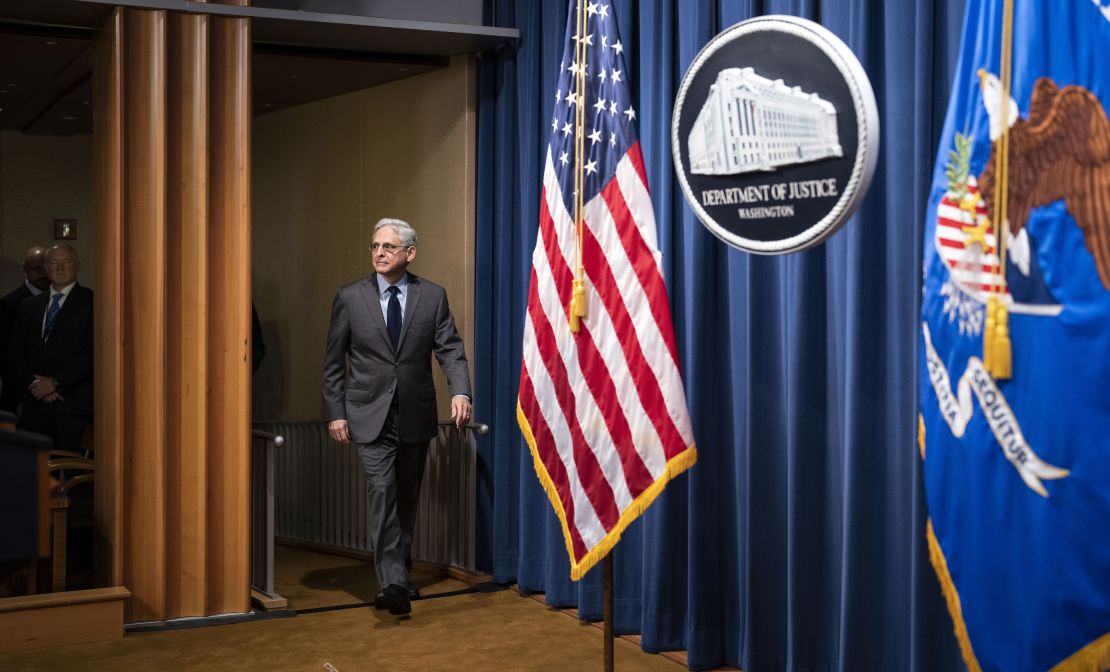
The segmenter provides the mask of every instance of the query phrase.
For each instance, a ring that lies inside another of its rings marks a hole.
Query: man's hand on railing
[[[457,428],[461,428],[471,420],[471,405],[470,401],[466,396],[460,395],[456,395],[451,400],[451,416]]]
[[[349,443],[350,439],[348,424],[345,419],[329,420],[328,427],[329,434],[333,440],[344,444]]]
[[[486,424],[474,421],[467,423],[460,428],[456,426],[455,420],[440,420],[438,424],[440,428],[456,428],[460,430],[467,429],[471,430],[477,435],[484,435],[488,433],[489,428]]]

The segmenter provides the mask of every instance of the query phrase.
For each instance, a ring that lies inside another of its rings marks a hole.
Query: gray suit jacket
[[[447,378],[452,395],[471,395],[469,370],[463,344],[457,332],[444,288],[409,273],[405,310],[398,346],[395,350],[388,336],[374,274],[340,288],[334,298],[324,360],[322,392],[326,420],[347,419],[352,442],[369,443],[379,435],[395,393],[398,401],[398,431],[401,442],[419,442],[433,439],[437,430],[436,399],[431,367],[433,352]]]

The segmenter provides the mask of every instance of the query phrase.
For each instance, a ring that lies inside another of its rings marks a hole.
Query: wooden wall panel
[[[211,76],[210,123],[211,139],[209,293],[212,318],[209,324],[208,374],[210,386],[208,423],[209,565],[222,568],[208,576],[208,611],[214,613],[247,611],[249,604],[249,547],[245,542],[249,534],[250,356],[250,136],[251,104],[250,69],[251,42],[249,22],[244,19],[211,18]]]
[[[167,286],[167,353],[166,380],[174,382],[167,386],[167,572],[168,576],[167,613],[175,617],[204,615],[207,573],[206,513],[207,457],[206,450],[207,392],[206,358],[207,354],[208,98],[208,16],[171,14],[169,18],[168,91],[167,239],[168,243]]]
[[[123,141],[122,72],[122,9],[113,10],[108,26],[96,36],[94,75],[94,130],[95,156],[94,210],[97,228],[94,251],[96,256],[96,286],[94,334],[95,377],[94,382],[94,440],[97,473],[94,553],[98,587],[121,585],[122,579],[121,517],[123,421],[122,354],[122,247],[123,233],[122,210],[122,145]]]
[[[165,293],[166,241],[165,237],[166,79],[166,13],[159,11],[129,10],[124,13],[124,117],[124,228],[123,291],[124,373],[123,377],[125,481],[123,506],[125,531],[124,575],[132,594],[128,621],[158,620],[165,617],[166,549],[165,375]]]
[[[249,611],[250,298],[250,30],[248,20],[117,8],[98,40],[96,72],[96,210],[102,233],[97,239],[96,362],[97,528],[104,543],[98,542],[98,568],[106,584],[127,586],[132,594],[126,617],[129,622]]]

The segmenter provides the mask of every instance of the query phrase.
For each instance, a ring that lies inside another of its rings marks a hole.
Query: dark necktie
[[[53,296],[47,311],[43,333],[43,340],[49,337],[58,314],[60,310],[60,303],[64,296],[62,293],[58,293]]]
[[[390,294],[387,306],[387,330],[394,348],[397,347],[401,331],[402,323],[402,312],[399,297],[399,288],[395,286],[390,286],[386,289]]]

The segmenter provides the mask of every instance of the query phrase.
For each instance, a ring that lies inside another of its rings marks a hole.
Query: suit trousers
[[[399,440],[397,407],[393,404],[379,435],[373,442],[355,444],[366,476],[370,544],[375,556],[375,568],[380,588],[395,585],[411,588],[408,567],[421,485],[427,456],[428,442],[406,443]]]
[[[55,449],[77,452],[82,452],[81,443],[85,430],[92,421],[92,416],[68,413],[60,410],[61,404],[57,403],[44,404],[33,399],[28,399],[23,402],[23,412],[18,424],[18,428],[50,436],[53,440]]]

